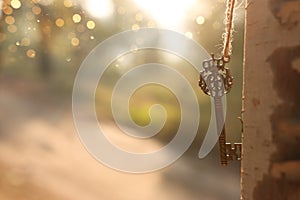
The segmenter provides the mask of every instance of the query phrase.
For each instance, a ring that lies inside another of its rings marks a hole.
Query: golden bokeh
[[[13,13],[13,9],[8,5],[4,5],[3,8],[3,13],[7,15],[9,15]]]
[[[90,39],[93,40],[96,38],[94,36],[90,36]]]
[[[64,21],[62,18],[57,18],[59,19],[56,19],[55,23],[57,27],[63,27],[65,22]]]
[[[5,19],[6,24],[10,24],[10,25],[15,23],[15,20],[13,16],[6,16]]]
[[[41,12],[41,8],[38,6],[34,6],[32,7],[32,11],[35,15],[39,15]]]
[[[132,30],[135,31],[140,29],[140,26],[137,24],[133,24],[132,26]]]
[[[70,32],[68,33],[68,37],[71,41],[71,39],[76,37],[76,34],[74,32]]]
[[[198,16],[196,19],[196,23],[200,25],[204,24],[205,22],[205,18],[202,16]]]
[[[13,53],[17,51],[17,46],[14,44],[12,44],[8,46],[8,50]]]
[[[33,20],[34,18],[34,16],[32,12],[27,12],[26,14],[26,18],[29,20]]]
[[[24,46],[29,46],[31,43],[30,39],[26,37],[24,37],[21,41],[21,45]]]
[[[21,7],[21,2],[18,0],[12,0],[11,2],[11,6],[15,9],[17,9]]]
[[[79,24],[76,28],[77,31],[81,33],[85,31],[86,30],[85,26],[84,26],[81,24]]]
[[[9,25],[7,28],[7,29],[10,33],[14,33],[17,32],[18,28],[17,30],[17,26],[13,25]]]
[[[135,16],[135,20],[138,21],[142,21],[143,19],[143,15],[141,13],[137,13]]]
[[[71,0],[64,0],[64,6],[68,8],[73,6],[73,4]]]
[[[79,23],[81,20],[81,16],[78,14],[74,14],[72,17],[73,22],[75,23]]]
[[[75,37],[71,39],[71,44],[74,46],[78,46],[80,44],[80,40],[76,37]]]
[[[32,49],[28,49],[30,50],[27,50],[26,55],[30,58],[34,58],[36,55],[36,51]]]
[[[0,32],[0,42],[4,41],[6,38],[6,34]]]
[[[149,22],[148,20],[147,27],[152,28],[153,28],[157,25],[156,24],[154,21],[150,20]]]
[[[192,39],[193,38],[193,34],[190,32],[186,32],[185,35],[187,38]]]
[[[91,20],[89,21],[88,21],[86,25],[89,30],[90,28],[90,30],[95,28],[95,22]]]
[[[126,13],[126,9],[125,11],[124,7],[120,7],[122,6],[118,7],[117,12],[118,14],[123,15]]]
[[[45,26],[44,26],[42,30],[43,30],[44,33],[48,35],[51,34],[51,26],[47,26],[49,25]]]

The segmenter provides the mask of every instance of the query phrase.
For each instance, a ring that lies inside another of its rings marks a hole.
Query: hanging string
[[[225,60],[229,62],[231,53],[232,53],[232,38],[234,26],[233,22],[234,18],[234,10],[235,0],[227,0],[225,16],[225,32],[223,35],[224,40],[223,47],[223,52],[222,50],[223,57]]]

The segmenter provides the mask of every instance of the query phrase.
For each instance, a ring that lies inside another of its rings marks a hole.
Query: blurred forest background
[[[169,65],[180,71],[190,82],[198,96],[201,113],[201,119],[197,138],[186,154],[173,165],[157,172],[143,175],[133,175],[116,172],[97,163],[86,151],[79,141],[72,120],[71,99],[73,82],[81,63],[93,48],[102,41],[115,34],[127,30],[135,30],[146,27],[166,28],[180,32],[200,43],[210,53],[221,52],[225,4],[223,0],[206,1],[202,0],[161,0],[81,0],[2,0],[1,4],[0,25],[0,180],[0,199],[139,199],[226,199],[230,200],[239,198],[239,163],[232,163],[226,168],[219,166],[218,145],[211,154],[203,160],[199,160],[197,155],[210,119],[210,105],[209,98],[203,94],[198,85],[199,74],[184,60],[170,53],[154,50],[133,51],[116,59],[106,71],[104,78],[100,80],[95,102],[98,116],[111,138],[121,146],[128,146],[138,151],[142,151],[163,145],[170,141],[176,132],[180,118],[180,109],[175,96],[165,88],[151,85],[139,89],[133,96],[130,102],[131,115],[137,124],[142,125],[149,123],[148,109],[156,102],[164,105],[168,113],[168,118],[165,126],[162,130],[147,147],[137,144],[132,144],[114,125],[110,107],[110,98],[114,84],[125,72],[137,65],[153,62]],[[244,13],[243,6],[237,6],[236,13],[232,60],[229,65],[235,80],[234,86],[227,98],[227,137],[230,142],[240,142],[241,124],[238,119],[241,109],[243,38],[243,29]]]

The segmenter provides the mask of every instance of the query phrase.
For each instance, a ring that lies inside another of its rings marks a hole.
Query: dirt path
[[[0,200],[33,200],[37,199],[50,200],[100,200],[104,199],[115,200],[192,200],[200,199],[231,200],[239,198],[239,176],[232,174],[234,170],[208,166],[210,162],[202,165],[191,165],[186,158],[181,159],[172,166],[158,172],[141,175],[134,175],[122,173],[112,170],[100,164],[90,156],[81,144],[75,131],[72,119],[70,104],[53,100],[49,94],[43,94],[41,88],[37,87],[28,89],[26,84],[18,83],[17,85],[1,84],[0,95]],[[120,134],[119,130],[107,123],[105,127],[116,141],[128,145],[129,140]],[[135,150],[146,151],[149,146],[130,144]],[[159,146],[159,142],[151,142],[150,147],[155,148]]]

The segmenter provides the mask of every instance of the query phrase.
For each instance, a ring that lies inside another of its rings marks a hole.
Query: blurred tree
[[[40,49],[38,58],[39,60],[40,65],[40,70],[43,76],[47,77],[50,75],[51,69],[51,58],[49,50],[51,49],[51,42],[53,38],[55,33],[53,33],[53,22],[54,18],[53,13],[47,6],[41,6],[35,8],[41,8],[41,14],[38,15],[37,20],[39,20],[38,26],[41,34],[40,44],[39,45],[39,49]]]

